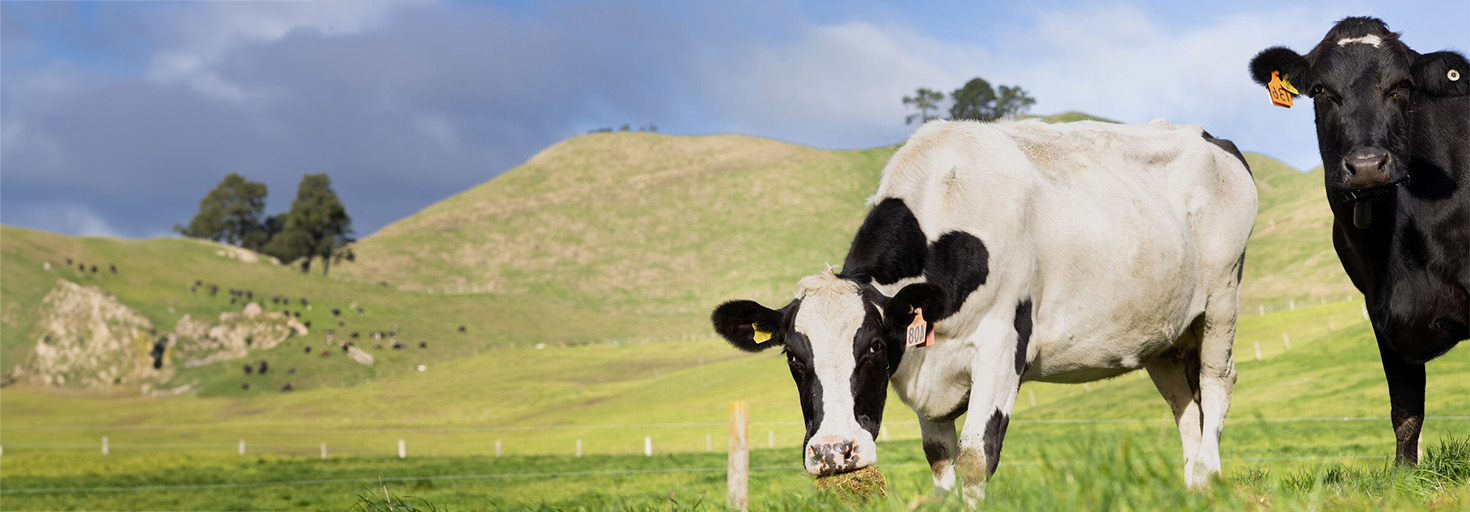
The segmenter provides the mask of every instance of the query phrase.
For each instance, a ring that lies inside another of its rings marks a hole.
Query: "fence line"
[[[196,489],[245,488],[316,485],[350,483],[409,482],[426,480],[435,481],[510,479],[519,478],[544,478],[557,477],[709,472],[722,472],[728,468],[722,467],[695,467],[539,472],[409,476],[395,477],[373,477],[255,482],[238,482],[203,484],[168,484],[133,486],[38,488],[0,488],[0,495],[33,494],[51,494],[85,492],[119,492],[187,490]],[[1257,462],[1280,461],[1388,459],[1388,456],[1370,455],[1330,455],[1324,456],[1243,457],[1221,458],[1222,462]],[[796,465],[750,467],[749,471],[768,471],[779,470],[800,471],[803,467]],[[1005,462],[1007,466],[1040,466],[1041,462],[1034,460]],[[928,467],[921,463],[882,465],[886,469]]]
[[[575,425],[432,427],[376,427],[321,429],[296,429],[272,430],[271,434],[280,434],[408,432],[438,433],[459,432],[540,431],[644,428],[682,428],[724,426],[726,422],[684,422],[680,423],[642,423]],[[191,424],[131,426],[89,425],[5,425],[5,429],[26,430],[165,430],[180,428],[194,428],[206,426],[237,427],[260,424],[195,423]],[[1369,416],[1315,416],[1278,418],[1260,417],[1227,418],[1227,422],[1260,423],[1388,421],[1389,417]],[[1150,418],[1072,418],[1038,419],[1012,418],[1010,423],[1057,424],[1157,423],[1174,421],[1166,417]],[[779,426],[805,425],[803,421],[751,421],[750,425]],[[1437,416],[1429,415],[1425,420],[1444,421],[1470,421],[1470,416],[1460,415]],[[917,425],[917,420],[884,421],[884,425]]]

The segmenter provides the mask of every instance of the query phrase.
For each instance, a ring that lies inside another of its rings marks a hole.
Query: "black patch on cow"
[[[813,369],[813,354],[810,341],[805,334],[790,329],[790,318],[782,328],[786,332],[784,350],[791,375],[797,387],[806,429],[803,446],[809,441],[821,423],[824,413],[822,406],[822,386]],[[805,461],[805,452],[802,456]]]
[[[1017,344],[1015,358],[1015,369],[1018,376],[1024,374],[1028,366],[1027,355],[1029,343],[1033,328],[1033,306],[1030,298],[1022,301],[1017,305],[1013,322],[1017,337]]]
[[[952,231],[944,234],[928,248],[928,259],[923,272],[926,281],[942,286],[948,294],[949,302],[946,314],[938,318],[942,319],[958,311],[968,297],[988,279],[988,251],[984,243],[978,238],[971,234],[959,231]]]
[[[997,468],[1003,440],[1008,429],[1009,417],[997,408],[987,421],[983,439],[983,447],[986,459],[986,469],[988,475],[993,475]]]
[[[842,268],[843,274],[861,281],[870,279],[884,285],[891,284],[905,278],[915,277],[925,273],[926,239],[917,219],[902,199],[890,198],[882,201],[871,209],[853,240]]]
[[[923,449],[926,459],[931,466],[938,462],[950,459],[952,455],[948,449],[948,446],[941,441],[930,440],[926,439],[922,444]]]
[[[1237,268],[1237,284],[1241,283],[1243,279],[1243,271],[1244,267],[1245,251],[1243,251],[1238,261]]]
[[[874,439],[878,438],[882,415],[886,400],[889,372],[888,351],[882,317],[876,305],[871,302],[864,301],[865,317],[863,323],[856,332],[852,341],[854,362],[854,368],[850,378],[850,387],[854,401],[854,417],[859,426],[870,433]]]
[[[1219,139],[1214,137],[1207,131],[1202,130],[1202,136],[1204,140],[1224,150],[1238,159],[1246,169],[1248,173],[1253,175],[1249,165],[1243,155],[1232,141],[1225,139]]]

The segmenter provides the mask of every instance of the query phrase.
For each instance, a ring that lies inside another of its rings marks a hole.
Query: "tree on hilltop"
[[[298,188],[298,193],[289,211],[283,214],[284,220],[280,233],[273,237],[266,248],[266,252],[285,261],[291,261],[302,258],[302,272],[309,271],[312,259],[321,258],[323,268],[323,276],[327,275],[331,263],[346,259],[350,261],[356,258],[348,244],[353,243],[351,220],[331,186],[328,174],[305,174]]]
[[[906,124],[911,124],[917,120],[920,124],[939,117],[935,115],[930,115],[931,111],[939,111],[939,102],[944,100],[944,93],[922,87],[917,89],[914,96],[905,96],[902,101],[906,107],[918,110],[918,114],[911,114],[906,117]]]
[[[1001,86],[999,95],[987,80],[978,77],[969,81],[962,87],[951,92],[952,105],[949,112],[951,120],[967,120],[992,121],[1006,117],[1024,114],[1036,102],[1025,90],[1018,86]]]
[[[267,187],[263,183],[252,182],[237,173],[230,173],[199,202],[199,210],[187,226],[175,225],[174,230],[184,236],[212,240],[259,251],[268,240],[270,234],[263,232],[261,224]]]

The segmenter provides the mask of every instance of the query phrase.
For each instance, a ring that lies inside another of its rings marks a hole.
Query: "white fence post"
[[[1285,349],[1290,351],[1291,345],[1289,334],[1285,332],[1282,333]]]
[[[580,458],[582,455],[583,447],[583,443],[582,439],[576,439],[576,447],[575,451],[576,457]]]
[[[398,441],[398,458],[402,459],[406,458],[406,448],[404,439],[400,438]]]
[[[1289,301],[1289,310],[1290,310],[1294,311],[1295,307],[1295,303],[1294,299],[1293,299]]]
[[[749,457],[747,441],[748,425],[749,421],[748,412],[748,404],[743,401],[731,401],[730,406],[730,416],[729,423],[730,427],[727,472],[727,492],[729,505],[736,510],[747,511],[747,496]]]
[[[238,454],[242,456],[245,455],[246,444],[243,438],[239,440],[238,449]]]
[[[1259,342],[1254,342],[1255,354],[1255,358],[1258,362],[1262,359],[1262,355]]]
[[[327,445],[324,441],[320,445],[320,457],[323,461],[327,459]]]
[[[652,454],[651,436],[645,436],[644,441],[644,450],[645,456],[651,456]]]
[[[772,431],[774,430],[768,431],[768,448],[774,448],[774,431]]]
[[[101,447],[101,452],[103,456],[109,455],[109,441],[108,436],[102,436]]]
[[[710,433],[706,433],[706,452],[712,452],[712,437]]]
[[[495,443],[495,457],[499,458],[502,454],[502,441],[498,438]]]

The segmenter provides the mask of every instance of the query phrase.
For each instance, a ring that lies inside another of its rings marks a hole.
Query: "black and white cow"
[[[1218,441],[1236,376],[1231,355],[1245,245],[1253,225],[1257,203],[1255,187],[1243,158],[1229,141],[1213,138],[1198,127],[1155,123],[1131,126],[1088,122],[1053,125],[1032,121],[986,123],[935,121],[922,126],[890,160],[840,273],[828,271],[798,281],[793,302],[774,310],[751,301],[725,302],[711,315],[716,331],[738,348],[754,352],[782,346],[798,389],[807,429],[803,463],[810,474],[842,473],[874,464],[887,384],[917,413],[938,496],[948,494],[961,479],[967,503],[983,497],[985,480],[995,471],[1011,411],[1022,381],[1087,382],[1145,368],[1174,412],[1183,443],[1185,480],[1193,487],[1219,471]],[[927,347],[906,347],[905,332],[919,315],[934,338]],[[967,412],[961,436],[956,433],[955,420]]]
[[[1341,20],[1312,51],[1303,56],[1282,46],[1264,50],[1250,62],[1252,76],[1265,86],[1274,70],[1313,99],[1320,153],[1323,161],[1328,203],[1335,217],[1333,239],[1338,257],[1354,285],[1364,294],[1389,388],[1391,422],[1396,433],[1396,463],[1417,465],[1419,436],[1424,419],[1425,364],[1470,336],[1470,190],[1470,63],[1459,53],[1447,51],[1421,54],[1409,48],[1379,19],[1358,17]]]

